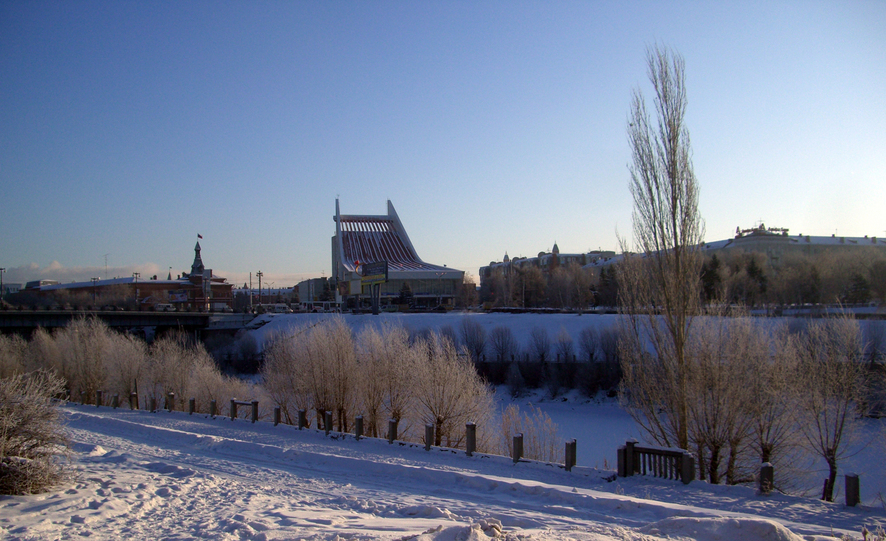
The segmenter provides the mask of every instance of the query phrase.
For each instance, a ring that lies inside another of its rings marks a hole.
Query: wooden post
[[[171,413],[174,409],[175,392],[170,392],[167,396],[167,410]]]
[[[770,493],[773,487],[774,477],[774,469],[772,464],[768,462],[761,464],[759,480],[759,492],[764,495]]]
[[[566,471],[571,471],[572,467],[576,464],[576,454],[577,440],[573,439],[565,443],[565,461],[564,463]]]
[[[230,399],[230,418],[232,422],[237,416],[237,403],[235,398]]]
[[[361,415],[355,418],[355,439],[359,441],[363,435],[363,416]]]
[[[274,408],[274,426],[276,426],[280,424],[281,418],[281,408],[278,406]]]
[[[217,411],[217,401],[213,398],[210,402],[210,415],[213,419],[216,415]]]
[[[329,435],[332,425],[332,411],[324,411],[324,427],[325,435]]]
[[[523,453],[523,433],[518,433],[513,436],[513,461],[516,465],[522,457]]]
[[[694,457],[690,452],[686,452],[682,455],[680,476],[683,484],[688,484],[695,479],[695,462]]]
[[[117,409],[119,406],[119,394],[114,394],[112,397],[112,405],[113,409]]]
[[[625,450],[625,476],[627,477],[631,476],[638,471],[639,464],[635,462],[635,446],[638,441],[632,438],[626,441]]]
[[[259,403],[256,399],[251,402],[252,411],[251,412],[251,421],[252,423],[256,423],[258,419],[259,414],[258,416],[259,409],[258,407]]]
[[[307,427],[307,417],[306,410],[300,409],[298,412],[298,429],[301,430]]]
[[[150,400],[151,407],[150,410],[153,413],[157,411],[157,400],[155,396],[152,396]]]
[[[395,419],[389,419],[388,440],[389,444],[393,444],[393,443],[397,438],[398,421]]]
[[[472,456],[476,448],[476,425],[472,422],[466,424],[466,456]]]
[[[96,390],[95,393],[95,397],[96,407],[97,407],[101,406],[102,402],[102,394],[103,394],[101,390]]]
[[[189,401],[188,412],[189,410],[189,415],[193,415],[195,411],[196,407],[196,403],[195,398],[190,398]]]
[[[434,424],[425,424],[425,450],[429,451],[433,443],[434,439]]]
[[[860,503],[860,486],[858,474],[849,472],[845,476],[845,489],[846,505],[849,507],[853,507]]]
[[[620,477],[626,477],[629,475],[627,474],[626,447],[621,445],[617,450],[617,475]]]
[[[130,409],[133,410],[137,410],[139,409],[138,404],[138,394],[135,392],[131,392],[130,395]]]

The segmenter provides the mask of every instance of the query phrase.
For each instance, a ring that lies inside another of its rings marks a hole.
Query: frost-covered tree
[[[493,409],[492,392],[478,374],[466,356],[460,355],[452,341],[439,336],[434,336],[427,340],[419,340],[413,346],[420,353],[416,356],[417,364],[414,376],[415,399],[418,418],[425,424],[432,424],[435,428],[435,445],[444,445],[448,447],[464,446],[465,424],[471,421],[479,426],[488,426]]]
[[[797,352],[799,361],[798,374],[800,382],[797,397],[798,426],[808,449],[822,457],[828,465],[829,474],[823,497],[832,502],[839,461],[846,456],[847,450],[856,432],[860,411],[865,397],[867,368],[863,358],[863,346],[858,322],[848,316],[844,316],[810,323],[805,333],[801,335]]]
[[[414,390],[410,382],[417,367],[416,352],[411,346],[409,333],[402,326],[384,325],[382,327],[368,326],[357,336],[358,361],[357,374],[357,407],[364,418],[364,429],[367,435],[373,437],[381,437],[388,419],[395,419],[402,424],[397,429],[402,433],[409,433],[411,428],[410,414],[412,410]]]

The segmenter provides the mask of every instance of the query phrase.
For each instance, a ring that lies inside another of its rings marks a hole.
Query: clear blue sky
[[[811,235],[886,236],[886,2],[161,2],[4,1],[0,3],[0,262],[8,282],[45,278],[72,281],[108,274],[162,274],[188,269],[199,232],[205,265],[239,285],[259,269],[274,286],[292,285],[305,276],[330,275],[330,244],[336,195],[345,214],[383,214],[391,199],[422,259],[471,272],[503,256],[531,256],[557,243],[563,253],[617,248],[616,234],[632,234],[626,126],[632,88],[650,93],[645,70],[645,47],[657,42],[679,51],[686,60],[688,119],[708,241],[723,239],[759,221]]]

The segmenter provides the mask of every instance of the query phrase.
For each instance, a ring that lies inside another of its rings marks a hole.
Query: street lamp
[[[256,274],[259,280],[259,305],[263,304],[262,303],[262,289],[261,280],[263,275],[262,271],[259,270]]]
[[[97,277],[92,277],[91,280],[93,284],[93,309],[95,309],[96,299],[96,291],[97,281],[100,279]]]
[[[435,284],[436,288],[435,288],[438,294],[438,306],[442,306],[442,298],[444,291],[442,280],[447,273],[448,272],[436,272],[435,274],[437,277],[437,284]]]

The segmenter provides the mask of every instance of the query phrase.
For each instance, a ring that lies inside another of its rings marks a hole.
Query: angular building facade
[[[455,299],[464,278],[464,271],[428,263],[419,258],[390,200],[387,201],[387,215],[346,215],[340,213],[339,201],[336,200],[335,216],[336,232],[332,239],[332,269],[337,294],[344,307],[357,307],[367,303],[370,297],[370,286],[362,284],[363,270],[365,264],[387,262],[388,280],[380,286],[380,301],[383,306],[401,305],[407,298],[409,307],[418,309],[447,308],[455,307]]]

